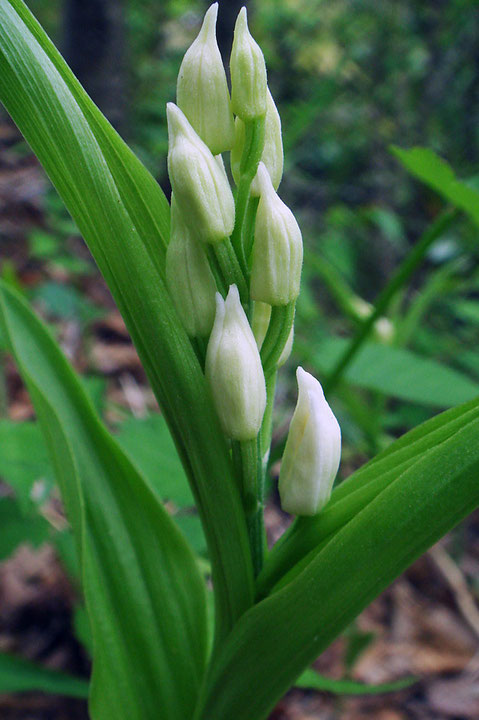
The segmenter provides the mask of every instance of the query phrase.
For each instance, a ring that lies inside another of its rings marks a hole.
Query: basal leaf
[[[352,518],[333,535],[296,577],[250,610],[238,622],[212,668],[199,717],[210,720],[233,716],[237,720],[260,720],[289,687],[301,671],[314,660],[372,599],[425,550],[479,504],[479,417],[467,406],[461,410],[468,419],[448,437],[426,449],[413,464],[400,463],[395,477]],[[441,416],[436,421],[436,431],[440,428]],[[390,458],[392,464],[395,453],[391,449]],[[446,412],[446,424],[452,419]],[[374,474],[375,462],[369,468]]]
[[[157,720],[159,707],[167,707],[169,717],[181,720],[191,717],[205,666],[207,644],[205,588],[194,557],[180,533],[154,493],[100,422],[88,397],[50,334],[18,295],[0,285],[0,320],[21,373],[29,389],[47,444],[69,517],[73,527],[81,560],[82,580],[93,637],[94,661],[92,684],[91,713],[94,720],[118,720],[121,716],[139,720]]]

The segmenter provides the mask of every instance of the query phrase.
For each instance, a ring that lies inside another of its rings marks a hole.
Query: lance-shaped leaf
[[[20,371],[29,389],[47,444],[77,542],[86,602],[92,630],[94,663],[92,684],[91,713],[95,720],[117,720],[122,717],[140,720],[156,720],[159,707],[167,707],[169,717],[181,720],[191,717],[205,665],[207,645],[205,587],[194,557],[182,536],[152,490],[101,423],[83,389],[52,337],[19,296],[0,285],[0,321]]]
[[[12,693],[38,691],[79,698],[88,698],[88,681],[84,679],[46,668],[19,657],[0,653],[0,693]]]
[[[295,680],[299,673],[314,660],[370,601],[425,550],[479,504],[479,420],[468,404],[463,411],[470,417],[448,437],[427,448],[413,464],[399,461],[395,477],[348,522],[338,530],[293,580],[250,610],[240,619],[213,665],[197,717],[210,720],[233,716],[237,720],[259,720],[267,717],[268,711]],[[407,443],[399,442],[401,451],[407,452]],[[440,416],[435,422],[436,432],[440,427]],[[370,472],[375,473],[376,463],[371,463]],[[393,445],[390,454],[391,462],[395,454]],[[445,422],[449,422],[451,416],[446,412]]]
[[[429,420],[407,433],[374,458],[334,489],[330,502],[319,515],[309,518],[298,518],[274,547],[268,558],[268,562],[257,580],[257,595],[263,598],[278,583],[283,584],[301,571],[303,564],[311,559],[314,554],[321,550],[325,541],[347,523],[404,471],[420,459],[427,451],[448,439],[458,431],[473,420],[479,418],[479,400],[475,399],[463,405],[449,410]]]
[[[162,270],[168,231],[168,206],[160,188],[91,102],[40,27],[20,0],[0,0],[0,98],[40,160],[76,222],[113,294],[165,415],[193,489],[205,527],[212,567],[216,602],[218,637],[224,636],[244,610],[251,605],[253,594],[252,570],[245,523],[239,493],[234,483],[227,447],[199,364],[167,292]]]

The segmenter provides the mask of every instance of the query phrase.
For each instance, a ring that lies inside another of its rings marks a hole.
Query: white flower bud
[[[266,405],[266,394],[265,381],[258,349],[250,326],[241,304],[237,286],[231,285],[225,302],[219,293],[216,294],[216,315],[207,350],[205,372],[211,388],[214,402],[223,430],[228,437],[242,441],[255,438],[260,429]]]
[[[303,249],[301,232],[292,212],[280,199],[274,189],[266,167],[260,162],[257,176],[259,181],[261,192],[256,218],[251,279],[251,297],[274,306],[287,304],[299,295]]]
[[[235,25],[233,44],[230,61],[230,65],[232,92],[231,96],[233,112],[243,120],[251,120],[263,116],[266,111],[267,80],[265,63],[263,54],[259,46],[252,37],[248,29],[246,8],[242,7]]]
[[[174,194],[172,194],[171,203],[171,234],[166,256],[166,279],[168,288],[188,335],[195,337],[205,337],[209,335],[214,321],[216,284],[203,247],[190,233],[178,209]]]
[[[196,133],[181,110],[174,103],[167,103],[167,112],[169,139],[168,170],[171,183],[179,210],[185,218],[192,233],[202,241],[212,243],[219,242],[232,233],[235,217],[234,199],[224,170],[212,154],[207,146]]]
[[[195,130],[214,155],[231,149],[234,141],[234,122],[225,71],[216,39],[216,23],[219,3],[214,3],[206,13],[200,33],[186,53],[180,67],[177,85],[177,103]]]
[[[277,190],[281,181],[283,170],[283,148],[280,116],[268,87],[267,92],[267,104],[265,126],[265,140],[261,160],[265,165],[269,173],[274,189]],[[237,186],[240,180],[240,166],[245,140],[245,129],[244,122],[239,118],[235,119],[235,139],[231,154],[231,166],[232,174]],[[260,185],[256,176],[251,185],[251,194],[257,198],[260,194]]]
[[[339,466],[341,450],[341,433],[339,425],[325,398],[321,385],[313,376],[297,367],[298,399],[291,423],[280,470],[279,489],[282,509],[286,512],[297,515],[316,515],[326,504],[330,497],[333,483]]]

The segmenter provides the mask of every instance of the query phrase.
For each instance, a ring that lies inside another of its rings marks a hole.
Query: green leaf
[[[308,669],[302,673],[295,683],[296,687],[316,690],[329,693],[340,696],[345,695],[375,695],[394,692],[410,687],[417,682],[417,678],[411,677],[405,678],[397,681],[376,685],[369,685],[351,680],[345,679],[335,679],[327,677],[311,669]]]
[[[0,693],[12,693],[38,691],[83,699],[88,697],[89,684],[87,680],[42,667],[36,664],[16,656],[0,653]]]
[[[40,285],[34,291],[32,300],[41,307],[50,316],[65,320],[74,319],[85,325],[103,316],[106,312],[102,309],[97,307],[77,289],[71,285],[67,285],[60,283],[51,281]]]
[[[429,432],[419,429],[392,446],[377,462],[373,462],[362,473],[363,488],[381,476],[381,465],[391,467],[387,479],[357,513],[336,530],[291,581],[255,606],[239,620],[213,666],[198,717],[210,720],[233,716],[237,720],[261,720],[299,675],[383,589],[422,553],[479,504],[479,432],[478,401],[427,422]]]
[[[467,401],[479,394],[479,384],[460,372],[447,367],[434,360],[422,357],[408,350],[377,343],[365,343],[352,361],[344,376],[347,381],[357,386],[382,393],[406,401],[441,408],[446,408]],[[327,338],[317,343],[312,351],[304,344],[295,343],[297,348],[315,368],[320,375],[331,372],[347,346],[349,342],[342,338]]]
[[[32,514],[28,515],[22,513],[18,504],[13,498],[3,497],[0,500],[0,562],[11,555],[20,544],[24,543],[28,543],[36,547],[49,539],[48,524],[45,519],[37,515]]]
[[[25,513],[31,506],[31,493],[33,485],[38,480],[50,485],[53,473],[41,431],[37,423],[31,422],[15,422],[8,420],[0,420],[0,478],[14,489],[18,502]],[[24,452],[27,447],[29,452]]]
[[[193,490],[206,533],[211,561],[216,604],[218,638],[224,637],[237,619],[253,601],[253,577],[245,519],[227,448],[202,370],[167,291],[163,269],[169,229],[169,208],[161,189],[87,96],[59,54],[21,0],[0,0],[0,98],[44,167],[85,239],[117,303],[166,419]]]
[[[479,417],[479,400],[476,399],[462,406],[451,409],[429,420],[404,435],[334,489],[330,502],[319,515],[309,518],[298,518],[271,551],[268,561],[257,581],[258,596],[265,596],[277,582],[285,583],[300,572],[309,561],[323,546],[330,537],[366,507],[376,496],[402,473],[413,465],[438,444],[443,443],[468,424]]]
[[[116,438],[124,450],[128,453],[152,487],[163,501],[171,501],[180,508],[194,505],[194,500],[183,469],[164,419],[161,415],[152,415],[145,419],[130,418],[122,424]]]
[[[207,644],[205,587],[194,557],[180,533],[154,493],[100,422],[88,397],[50,334],[21,298],[4,286],[0,286],[0,318],[21,374],[29,389],[50,453],[70,521],[73,527],[81,560],[83,587],[92,630],[94,649],[91,706],[91,715],[96,720],[116,720],[120,717],[142,720],[157,719],[159,707],[167,707],[169,717],[183,720],[191,716],[204,670]]]
[[[409,172],[441,195],[455,206],[466,212],[475,223],[479,226],[479,191],[457,178],[454,171],[447,162],[438,156],[431,149],[416,147],[409,149],[404,149],[394,146],[390,149]]]

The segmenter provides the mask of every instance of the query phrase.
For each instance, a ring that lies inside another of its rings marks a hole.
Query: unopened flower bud
[[[214,321],[216,284],[207,260],[203,246],[191,235],[178,209],[174,194],[172,194],[171,203],[171,235],[166,255],[166,277],[167,285],[179,315],[188,334],[194,337],[206,337],[210,332]]]
[[[287,304],[299,295],[303,249],[301,232],[297,222],[289,208],[281,201],[274,189],[266,167],[260,162],[257,176],[260,184],[261,194],[256,217],[251,278],[251,297],[274,306]]]
[[[225,302],[219,293],[216,294],[216,315],[207,350],[205,371],[211,388],[214,402],[223,430],[228,437],[242,441],[255,438],[260,430],[266,404],[266,394],[265,381],[258,349],[250,326],[241,304],[237,286],[231,285]]]
[[[264,145],[261,160],[265,165],[269,173],[274,189],[277,190],[281,181],[283,170],[283,148],[280,116],[268,87],[267,92],[267,102]],[[240,180],[240,166],[245,140],[245,129],[244,122],[239,118],[235,119],[235,139],[231,154],[231,166],[232,174],[237,186]],[[260,186],[256,176],[251,185],[251,194],[256,197],[260,195]]]
[[[216,23],[219,3],[214,3],[206,13],[200,33],[186,53],[180,68],[177,84],[177,103],[195,130],[214,155],[231,149],[234,141],[234,123],[225,71],[216,39]]]
[[[297,515],[315,515],[325,506],[330,497],[333,483],[339,466],[341,450],[341,433],[339,425],[325,398],[321,385],[314,377],[299,367],[297,371],[298,391],[298,399],[291,423],[280,470],[279,489],[282,509],[286,512]]]
[[[243,120],[251,120],[263,116],[266,111],[267,81],[265,63],[263,54],[259,46],[252,37],[248,29],[246,8],[243,7],[238,16],[235,27],[233,44],[230,61],[230,65],[232,92],[231,98],[233,112]]]
[[[196,133],[181,110],[174,103],[168,103],[167,112],[169,139],[168,170],[171,183],[179,210],[186,219],[191,232],[204,242],[214,243],[222,240],[230,235],[234,226],[235,212],[234,199],[224,170],[212,154],[207,146]]]

